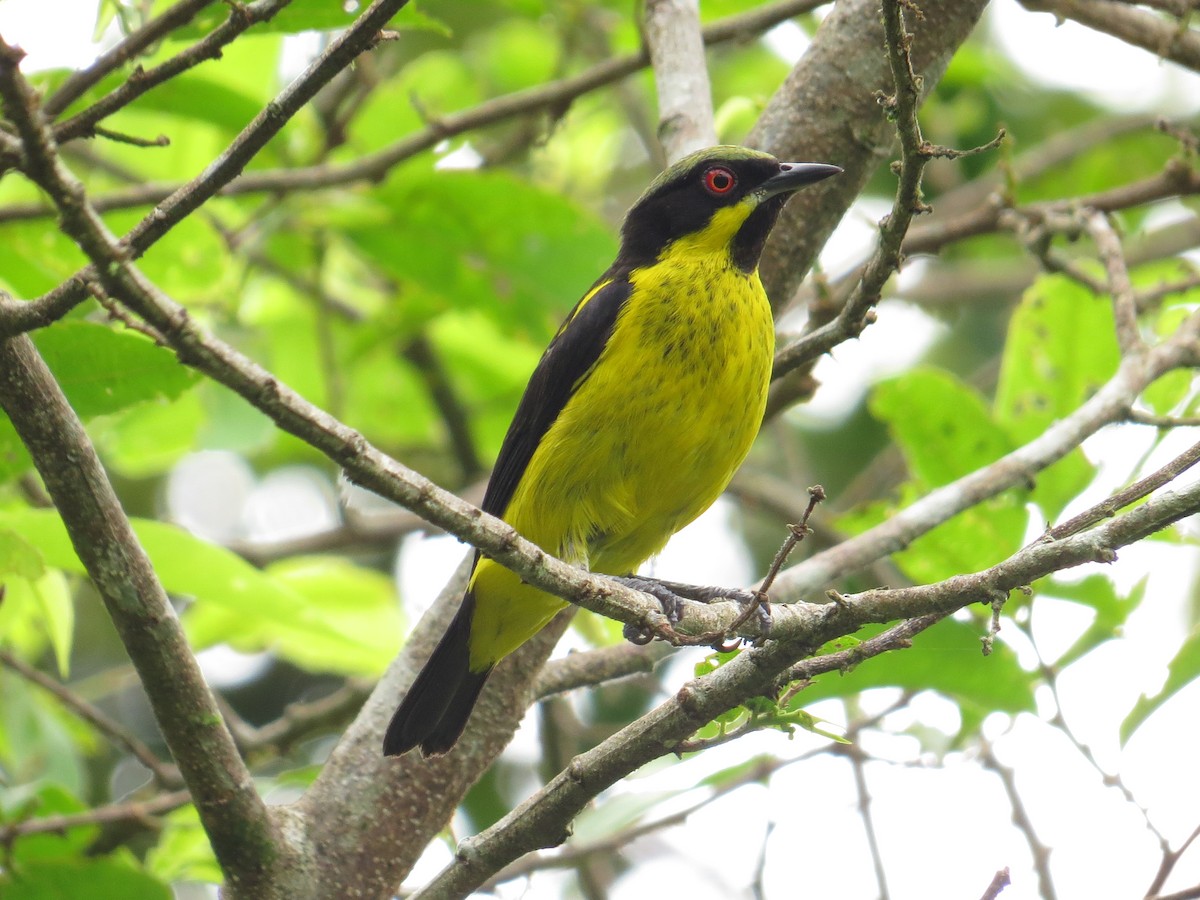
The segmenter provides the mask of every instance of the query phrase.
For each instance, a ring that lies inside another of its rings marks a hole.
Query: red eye
[[[724,195],[731,191],[736,185],[736,177],[732,171],[723,167],[712,167],[704,172],[704,185],[709,192],[715,195]]]

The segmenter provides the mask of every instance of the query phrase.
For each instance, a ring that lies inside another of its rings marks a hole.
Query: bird
[[[774,352],[774,319],[757,269],[764,243],[791,193],[843,171],[826,163],[784,163],[767,153],[736,146],[716,146],[687,155],[656,177],[626,213],[617,257],[572,309],[544,352],[529,381],[505,437],[483,499],[482,510],[499,517],[550,554],[599,574],[631,575],[719,497],[750,449],[764,415]],[[461,607],[391,718],[382,744],[385,756],[399,756],[418,746],[425,757],[447,754],[459,740],[486,680],[496,664],[540,631],[567,603],[522,581],[519,576],[477,551]]]

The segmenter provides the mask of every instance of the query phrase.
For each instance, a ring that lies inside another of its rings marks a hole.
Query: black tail
[[[423,756],[440,755],[449,751],[461,735],[491,669],[478,673],[469,671],[469,637],[474,608],[474,595],[468,590],[457,614],[393,715],[384,738],[383,751],[385,756],[398,756],[420,745]]]

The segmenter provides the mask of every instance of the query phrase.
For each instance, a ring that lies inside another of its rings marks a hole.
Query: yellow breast
[[[555,555],[602,573],[629,574],[662,548],[671,535],[694,519],[719,496],[750,449],[764,413],[774,346],[774,331],[769,305],[757,273],[745,273],[731,264],[724,246],[675,245],[654,264],[630,273],[633,289],[598,360],[539,443],[506,510],[505,519],[531,540]],[[470,669],[482,672],[540,630],[565,603],[524,583],[512,572],[484,557],[471,578],[477,604],[472,624]]]
[[[723,250],[696,253],[696,248],[676,247],[650,266],[631,273],[633,290],[598,363],[542,440],[508,509],[507,520],[546,549],[589,566],[592,570],[618,574],[632,571],[720,495],[751,446],[763,415],[773,352],[773,329],[769,306],[757,274],[736,270]]]

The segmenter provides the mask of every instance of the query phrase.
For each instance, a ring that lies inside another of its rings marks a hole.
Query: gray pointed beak
[[[841,174],[843,169],[834,165],[818,163],[780,163],[780,172],[767,180],[755,191],[763,200],[780,194],[789,193],[834,175]]]

